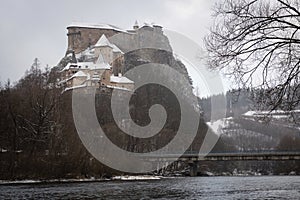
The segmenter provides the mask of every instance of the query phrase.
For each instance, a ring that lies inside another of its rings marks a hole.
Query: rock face
[[[184,94],[192,94],[192,82],[189,76],[186,68],[180,61],[175,59],[173,55],[172,48],[167,37],[163,33],[162,27],[156,26],[145,26],[131,31],[127,31],[116,29],[107,29],[91,27],[73,27],[68,27],[68,50],[78,53],[88,47],[95,44],[102,34],[105,34],[110,42],[120,48],[124,54],[124,62],[122,70],[125,74],[139,65],[154,63],[170,67],[184,76],[187,84],[183,84],[178,77],[163,73],[159,70],[154,70],[149,73],[149,76],[156,77],[162,80],[169,80],[182,95],[179,101],[171,90],[159,84],[148,84],[136,89],[133,93],[129,102],[130,114],[131,119],[139,126],[145,126],[150,123],[149,110],[153,105],[158,104],[165,108],[167,116],[166,122],[162,130],[152,137],[146,138],[140,138],[131,136],[123,132],[119,127],[112,114],[111,105],[111,101],[112,89],[105,87],[98,88],[96,93],[95,104],[98,120],[103,130],[109,139],[117,146],[127,151],[134,152],[150,152],[160,149],[168,144],[176,135],[182,120],[182,110],[185,110],[194,119],[200,115],[195,104],[190,98],[195,98]],[[191,145],[193,150],[199,149],[207,130],[207,126],[201,118],[198,124],[198,129],[195,140]],[[61,121],[63,125],[72,121],[70,113],[72,112],[70,107],[63,112],[68,122]],[[70,124],[65,131],[76,136],[74,124]],[[70,93],[69,91],[64,94],[64,101],[72,102]],[[183,99],[185,107],[182,109],[178,102]],[[128,119],[123,118],[125,127]],[[120,99],[124,98],[121,91]],[[121,113],[125,110],[120,110],[116,113]],[[62,61],[69,61],[66,57]],[[183,140],[180,142],[184,143],[187,141]],[[192,131],[186,131],[187,134]],[[83,98],[82,102],[85,102]]]
[[[176,70],[180,73],[184,75],[189,81],[190,83],[190,87],[192,87],[192,81],[188,74],[186,67],[182,63],[181,61],[175,59],[172,52],[164,50],[147,48],[149,49],[140,49],[126,53],[125,56],[125,60],[124,71],[125,73],[131,69],[132,69],[137,66],[145,64],[152,63],[164,64]],[[175,79],[178,77],[171,77]]]
[[[175,59],[173,55],[172,48],[166,35],[164,35],[162,27],[158,26],[152,26],[146,25],[140,28],[134,30],[126,31],[107,25],[91,25],[79,27],[79,25],[73,25],[68,27],[68,49],[76,53],[84,50],[90,46],[95,44],[104,33],[110,42],[120,48],[124,54],[124,63],[122,71],[125,73],[140,65],[152,63],[162,64],[175,70],[181,74],[187,79],[189,84],[182,84],[178,77],[170,77],[170,75],[162,73],[158,71],[151,71],[149,76],[158,77],[164,80],[169,79],[182,94],[192,94],[192,82],[189,76],[186,68],[180,61]],[[137,89],[131,97],[130,106],[130,112],[132,120],[137,124],[141,126],[145,126],[150,122],[149,114],[149,110],[152,105],[157,104],[163,105],[167,112],[168,118],[163,130],[156,136],[147,140],[130,137],[120,131],[115,123],[111,113],[111,89],[105,88],[99,88],[96,100],[99,121],[103,127],[105,127],[111,140],[117,139],[114,141],[123,148],[130,151],[139,152],[149,151],[161,148],[173,138],[176,133],[181,120],[181,109],[175,96],[168,88],[155,84],[150,84]],[[184,96],[184,100],[188,106],[184,109],[190,110],[190,115],[198,115],[197,111],[197,107],[190,98],[195,98],[190,96]],[[203,122],[199,122],[203,130],[199,132],[198,137],[202,137],[206,126]],[[201,142],[198,140],[198,147]],[[67,55],[63,60],[66,60]]]

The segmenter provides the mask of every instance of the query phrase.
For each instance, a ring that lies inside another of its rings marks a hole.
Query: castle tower
[[[137,20],[136,20],[134,25],[133,26],[134,31],[135,30],[139,29],[139,26]]]
[[[108,41],[107,37],[103,34],[95,45],[94,47],[95,51],[95,57],[98,57],[101,53],[104,59],[107,63],[111,64],[113,60],[113,47],[109,41]]]

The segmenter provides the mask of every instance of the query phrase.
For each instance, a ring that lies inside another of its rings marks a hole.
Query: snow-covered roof
[[[71,62],[69,63],[63,68],[61,72],[64,71],[68,70],[72,67],[77,67],[77,63],[73,63]]]
[[[123,54],[124,54],[123,51],[122,51],[114,44],[112,44],[113,50],[113,52],[119,52]]]
[[[126,77],[122,76],[116,76],[112,75],[110,78],[110,82],[117,83],[126,83],[124,84],[129,83],[134,83],[134,82]]]
[[[64,71],[70,69],[71,65],[73,68],[84,69],[82,70],[87,69],[111,69],[111,67],[108,63],[102,62],[95,62],[97,63],[89,62],[79,62],[77,63],[71,63],[70,65],[70,63],[61,71]]]
[[[61,84],[68,81],[74,79],[72,78],[84,77],[88,77],[88,75],[81,71],[79,71],[74,74],[69,78],[61,81],[60,84]]]
[[[109,47],[113,48],[111,44],[105,35],[106,34],[102,34],[102,36],[100,38],[94,46],[96,47],[100,47],[109,46]]]
[[[74,27],[83,27],[87,28],[102,29],[114,30],[116,31],[123,32],[127,33],[127,31],[120,28],[116,26],[110,24],[100,23],[91,23],[77,22],[73,22],[68,26],[67,27],[67,28]]]
[[[103,47],[107,46],[113,49],[112,51],[115,52],[119,52],[123,53],[116,45],[111,43],[107,38],[104,33],[103,35],[102,33],[102,35],[95,45],[93,46],[96,47]]]
[[[74,89],[82,88],[87,87],[86,84],[83,84],[81,85],[70,87],[65,88],[63,92]]]
[[[88,76],[84,73],[85,72],[79,71],[77,72],[73,75],[72,76],[70,79],[72,78],[79,77],[86,77]]]
[[[107,63],[97,63],[92,66],[95,67],[90,69],[106,69],[107,70],[111,69],[111,65],[110,65]]]
[[[77,60],[83,56],[85,56],[87,58],[93,58],[94,56],[94,49],[89,47],[88,48],[80,52],[75,54]]]
[[[162,29],[162,26],[158,24],[154,23],[150,23],[144,22],[145,23],[141,26],[143,27],[147,27],[145,26],[152,27],[161,27]]]

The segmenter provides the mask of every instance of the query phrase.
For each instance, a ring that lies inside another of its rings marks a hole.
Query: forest
[[[55,67],[51,69],[40,66],[39,60],[35,59],[31,67],[20,80],[12,84],[9,80],[1,84],[0,95],[1,106],[0,119],[0,178],[9,180],[22,179],[84,178],[95,177],[102,178],[122,173],[114,170],[102,164],[90,155],[81,142],[76,132],[72,116],[71,91],[62,93],[62,89],[57,86],[59,71]],[[258,137],[252,141],[248,138],[253,138],[248,131],[263,133],[272,134],[273,127],[257,123],[249,124],[249,121],[237,117],[242,113],[248,110],[253,105],[250,92],[245,90],[239,96],[239,100],[235,100],[234,92],[230,91],[224,95],[218,95],[207,98],[199,99],[199,103],[203,111],[202,118],[199,123],[198,135],[193,144],[193,150],[199,148],[204,134],[208,128],[204,121],[210,121],[210,98],[227,98],[228,105],[227,110],[227,117],[235,115],[233,123],[243,125],[235,136],[224,133],[214,148],[213,152],[244,151],[254,148],[266,148],[282,150],[299,150],[300,137],[292,137],[286,133],[286,129],[279,130],[276,126],[276,130],[284,134],[275,144],[269,146]],[[171,113],[171,117],[164,132],[149,141],[140,141],[133,138],[122,136],[116,126],[109,110],[111,90],[97,95],[98,108],[97,113],[99,121],[110,135],[110,139],[126,150],[137,152],[149,151],[158,148],[173,137],[174,132],[178,127],[178,119],[175,103],[169,94],[161,88],[157,91],[151,86],[144,89],[141,94],[147,93],[158,97],[160,95]],[[219,164],[209,163],[209,171],[232,171],[236,168],[249,169],[249,164],[233,162],[222,163],[221,169]],[[137,106],[134,116],[145,118],[145,111],[153,102],[145,100],[143,95],[138,95],[134,101]],[[270,165],[266,163],[263,165],[276,166],[277,172],[289,172],[277,168],[285,169],[284,163]],[[299,164],[294,163],[291,170],[296,170],[300,173]],[[260,145],[249,144],[249,141],[254,142],[262,141]],[[146,144],[147,149],[139,147],[141,142]],[[275,167],[270,167],[272,171],[276,172]],[[242,145],[246,148],[238,148]]]

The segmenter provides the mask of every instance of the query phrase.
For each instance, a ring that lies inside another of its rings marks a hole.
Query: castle
[[[85,87],[105,87],[132,91],[134,88],[134,82],[123,75],[124,73],[124,52],[115,44],[108,39],[117,34],[122,35],[125,39],[134,40],[134,37],[144,34],[145,30],[148,32],[153,32],[162,36],[162,26],[146,24],[140,27],[136,21],[132,30],[123,30],[115,26],[106,24],[95,24],[73,23],[67,27],[68,33],[67,32],[68,40],[68,48],[66,52],[65,58],[69,58],[69,61],[60,72],[61,74],[61,80],[59,84],[67,90]],[[126,45],[122,47],[126,52]],[[142,45],[135,42],[135,45]],[[155,41],[160,44],[159,40]]]

